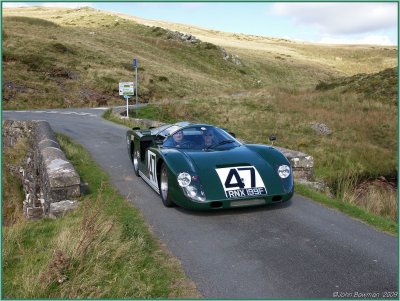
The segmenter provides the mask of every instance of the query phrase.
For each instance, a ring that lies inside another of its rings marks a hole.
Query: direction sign
[[[134,82],[119,82],[119,95],[134,95]]]

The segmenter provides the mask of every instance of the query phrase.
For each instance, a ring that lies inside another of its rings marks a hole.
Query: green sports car
[[[205,124],[194,124],[187,122],[164,125],[157,128],[143,129],[135,128],[127,131],[126,137],[128,152],[132,161],[135,174],[141,177],[146,182],[159,194],[164,205],[170,207],[175,204],[190,209],[215,209],[252,206],[256,206],[287,201],[292,197],[294,188],[292,168],[286,157],[280,152],[271,146],[256,144],[244,144],[235,139],[233,134],[224,129]]]

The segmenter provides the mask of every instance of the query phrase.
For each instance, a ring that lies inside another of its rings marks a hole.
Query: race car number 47
[[[256,168],[252,166],[242,166],[240,167],[235,167],[221,168],[215,169],[218,175],[224,188],[225,193],[228,198],[240,198],[252,196],[266,195],[267,193],[264,183]]]

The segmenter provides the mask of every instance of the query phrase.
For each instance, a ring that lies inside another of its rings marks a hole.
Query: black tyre
[[[138,175],[139,177],[139,166],[138,151],[137,151],[133,148],[131,153],[131,157],[134,170],[134,171],[137,177]]]
[[[169,178],[167,166],[163,163],[162,163],[160,171],[159,185],[160,195],[162,201],[165,207],[172,207],[175,205],[174,204],[170,197],[169,186],[169,181],[168,183]]]

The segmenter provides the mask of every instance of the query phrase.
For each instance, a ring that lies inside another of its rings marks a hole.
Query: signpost
[[[126,100],[126,117],[129,118],[129,106],[128,108],[129,101],[129,97],[130,95],[134,95],[134,82],[120,82],[119,85],[119,95],[124,96],[124,97]]]
[[[136,91],[135,95],[136,101],[136,118],[138,115],[138,79],[137,72],[138,62],[137,58],[134,58],[133,61],[133,66],[135,70],[135,79],[136,83],[135,87]]]
[[[125,98],[126,102],[126,117],[129,118],[129,99],[131,95],[135,95],[136,101],[136,118],[138,115],[138,79],[137,72],[138,62],[137,58],[133,58],[133,65],[135,72],[135,82],[137,83],[131,82],[119,82],[119,95],[123,96]]]

